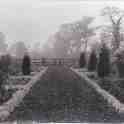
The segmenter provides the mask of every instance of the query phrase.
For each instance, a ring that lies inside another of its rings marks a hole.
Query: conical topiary
[[[10,71],[9,67],[11,66],[11,58],[9,54],[5,55],[0,56],[0,97],[1,95],[0,99],[0,103],[4,95],[5,91],[4,87],[3,87],[8,81],[9,75],[8,75]]]
[[[114,55],[116,58],[116,60],[115,61],[118,72],[118,76],[122,78],[123,76],[124,78],[124,49],[120,48],[119,48],[115,51]]]
[[[104,77],[109,75],[110,71],[110,60],[109,51],[105,44],[104,44],[101,49],[101,51],[99,55],[99,60],[97,68],[97,72],[99,77],[101,78],[105,78]]]
[[[97,63],[97,59],[95,51],[93,50],[90,55],[88,63],[88,70],[91,71],[95,71],[96,69]]]
[[[22,64],[22,73],[25,75],[30,75],[31,71],[31,61],[29,55],[24,55],[23,61]]]
[[[86,61],[85,52],[82,52],[80,55],[79,64],[80,68],[84,68],[86,64]]]

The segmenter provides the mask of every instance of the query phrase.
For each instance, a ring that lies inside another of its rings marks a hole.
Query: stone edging
[[[47,67],[41,71],[30,80],[29,83],[26,84],[22,90],[18,90],[17,92],[13,94],[12,98],[1,106],[0,107],[0,120],[3,121],[9,116],[11,112],[13,112],[16,107],[20,104],[20,101],[21,103],[24,97],[29,91],[32,86],[37,82],[42,75],[46,72],[47,68]]]
[[[108,104],[115,108],[116,111],[120,113],[124,113],[124,104],[120,103],[120,101],[114,97],[114,96],[110,94],[105,90],[100,87],[97,83],[94,83],[96,82],[92,80],[87,77],[84,73],[80,72],[77,70],[73,68],[70,69],[74,72],[89,83],[101,96],[103,96],[104,99],[107,100]]]

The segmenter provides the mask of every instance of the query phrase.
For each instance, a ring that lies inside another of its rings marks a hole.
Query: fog
[[[50,1],[46,2],[41,0],[26,0],[28,1],[23,0],[19,1],[20,0],[11,0],[11,2],[8,0],[3,0],[5,1],[0,1],[0,31],[3,32],[6,36],[6,41],[10,43],[17,41],[24,41],[27,43],[39,42],[40,41],[42,45],[47,40],[49,36],[55,32],[60,24],[62,24],[66,22],[69,22],[80,19],[85,15],[97,16],[97,21],[96,19],[97,24],[102,23],[102,19],[99,16],[100,11],[104,6],[109,5],[123,6],[124,2],[100,2],[96,1],[90,2],[73,2],[68,0],[68,2],[60,2],[62,1],[57,2],[54,0],[51,3]]]
[[[50,39],[59,29],[61,24],[71,23],[82,19],[83,16],[91,16],[95,18],[92,24],[92,26],[96,26],[103,25],[108,22],[107,18],[103,18],[100,14],[101,11],[104,7],[109,6],[115,6],[123,9],[124,3],[123,1],[119,2],[111,1],[85,1],[77,0],[79,1],[69,0],[65,1],[59,0],[51,0],[53,1],[47,0],[20,0],[22,1],[16,0],[3,0],[5,1],[0,1],[0,32],[4,33],[5,39],[6,43],[7,42],[9,46],[16,43],[16,42],[20,41],[24,42],[27,47],[34,47],[37,43],[39,47],[43,48],[44,46]]]

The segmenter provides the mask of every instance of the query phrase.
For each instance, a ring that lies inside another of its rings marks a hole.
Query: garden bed
[[[9,90],[3,89],[5,90],[2,89],[0,93],[0,105],[4,104],[6,102],[10,99],[11,99],[13,95],[16,91],[16,89],[7,89]]]
[[[23,90],[24,88],[30,81],[38,72],[31,72],[31,74],[30,75],[26,75],[26,76],[21,73],[18,75],[9,75],[9,77],[7,81],[2,87],[3,87],[0,91],[0,105],[1,105],[5,103],[10,100],[15,93],[20,90]]]
[[[101,88],[105,90],[109,93],[115,97],[122,103],[124,103],[124,78],[111,77],[107,77],[103,79],[98,78],[96,72],[88,72],[87,70],[85,71],[80,71],[82,69],[79,69],[79,73],[80,72],[85,73],[83,74],[87,75],[87,77],[96,82]]]
[[[7,83],[3,85],[3,87],[0,91],[0,105],[1,105],[10,100],[15,93],[20,90],[23,90],[25,85],[30,81],[31,77],[30,78],[28,77],[29,78],[25,77],[14,77],[16,78],[11,78],[11,80],[7,80],[9,81]]]
[[[106,90],[104,89],[106,88],[104,88],[98,84],[100,81],[101,80],[96,79],[98,80],[94,80],[97,78],[94,79],[93,77],[95,76],[91,76],[92,75],[91,72],[81,72],[77,69],[71,68],[72,71],[76,73],[79,77],[83,78],[86,82],[96,90],[103,98],[104,99],[107,101],[109,106],[113,107],[116,112],[120,113],[124,113],[124,104],[119,101],[115,96],[114,98],[114,95],[110,93]],[[90,79],[89,76],[89,74],[90,75]]]
[[[0,105],[0,121],[4,120],[9,116],[12,111],[14,111],[15,107],[17,107],[22,101],[25,96],[29,91],[32,86],[36,83],[45,72],[47,69],[48,68],[44,68],[39,72],[34,72],[30,74],[32,75],[26,76],[13,76],[11,77],[11,81],[14,80],[12,81],[17,80],[14,82],[19,81],[19,83],[13,83],[8,81],[8,83],[4,84],[4,89],[6,90],[5,95],[6,96],[5,99],[3,95],[1,98],[3,98],[2,102],[0,101],[1,102]],[[26,83],[21,83],[22,80],[26,81],[24,82]]]
[[[9,81],[8,85],[9,84],[16,85],[20,84],[18,85],[23,85],[27,84],[29,80],[30,80],[32,76],[10,76]]]
[[[124,84],[124,80],[120,82],[119,80],[117,81],[115,81],[107,79],[102,79],[104,80],[98,80],[97,83],[104,89],[117,98],[120,102],[124,103],[124,87],[122,87],[122,84]]]

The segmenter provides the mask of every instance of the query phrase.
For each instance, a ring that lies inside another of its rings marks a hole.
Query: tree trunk
[[[88,40],[86,38],[85,41],[84,51],[87,52],[87,50]]]
[[[114,51],[120,47],[120,30],[119,25],[115,25],[113,29],[113,35],[114,39],[113,46],[113,51]]]

